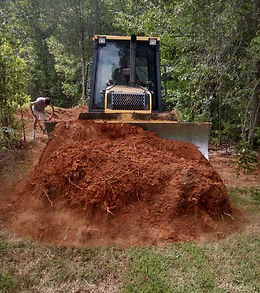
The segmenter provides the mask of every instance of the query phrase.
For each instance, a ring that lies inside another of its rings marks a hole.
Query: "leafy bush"
[[[0,130],[0,151],[6,149],[14,148],[19,147],[21,146],[21,142],[20,135],[19,131],[16,130],[12,128],[6,127],[1,127]]]
[[[238,145],[238,158],[236,163],[237,167],[237,175],[240,175],[241,172],[245,174],[248,174],[253,172],[257,168],[258,164],[258,157],[257,152],[253,150],[249,143],[246,141],[241,141]]]

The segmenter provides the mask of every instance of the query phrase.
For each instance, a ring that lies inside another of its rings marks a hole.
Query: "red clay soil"
[[[0,213],[7,227],[21,235],[26,235],[43,242],[71,246],[104,245],[115,244],[120,245],[153,244],[213,237],[221,237],[226,231],[235,228],[233,211],[222,180],[209,163],[192,144],[158,138],[155,134],[127,124],[94,123],[90,121],[60,122],[43,151],[37,164],[28,176],[28,180],[19,187],[19,191],[0,207]]]

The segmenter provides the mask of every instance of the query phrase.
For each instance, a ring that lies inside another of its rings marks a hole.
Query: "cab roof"
[[[94,35],[93,40],[97,40],[100,37],[104,37],[108,40],[129,40],[129,41],[131,40],[131,36],[123,36],[107,35]],[[155,39],[159,42],[160,42],[160,37],[146,36],[136,36],[137,41],[149,41],[150,38]]]

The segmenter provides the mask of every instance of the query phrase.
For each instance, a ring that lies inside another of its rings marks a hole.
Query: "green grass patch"
[[[252,197],[255,203],[255,204],[260,205],[260,188],[259,187],[257,188],[253,191]]]
[[[260,281],[258,272],[259,268],[260,256],[259,248],[260,242],[260,238],[258,234],[245,236],[240,235],[236,235],[230,238],[229,238],[218,244],[209,244],[210,251],[209,249],[210,256],[214,265],[214,269],[215,277],[217,278],[219,286],[227,292],[259,292],[260,288]]]
[[[0,274],[0,292],[4,293],[7,292],[12,292],[17,286],[16,282],[10,274],[10,273],[5,271],[1,271]]]
[[[163,257],[156,251],[152,249],[146,248],[135,248],[127,251],[128,253],[127,278],[127,283],[124,292],[167,292],[170,290],[170,286],[168,284],[167,272],[168,268],[168,262],[167,258]]]
[[[253,215],[258,214],[260,215],[260,206],[259,208],[260,202],[260,188],[259,186],[256,186],[252,187],[242,187],[229,188],[228,190],[228,194],[229,194],[234,205],[246,211],[249,216],[253,214]]]
[[[218,288],[214,273],[214,268],[208,257],[208,249],[206,245],[201,247],[193,243],[188,242],[186,243],[180,243],[160,248],[137,248],[130,253],[132,257],[130,262],[128,271],[130,276],[124,292],[206,292],[223,292]]]
[[[113,247],[107,248],[72,249],[47,247],[27,242],[6,243],[4,239],[0,241],[2,250],[0,257],[1,266],[0,292],[22,292],[28,290],[32,292],[42,292],[47,289],[51,292],[63,288],[64,292],[74,291],[75,285],[78,290],[83,290],[87,286],[90,292],[102,292],[107,291],[128,293],[139,292],[258,292],[260,282],[258,274],[260,257],[259,253],[260,241],[259,233],[246,236],[238,234],[217,243],[208,243],[198,244],[189,242],[173,244],[162,247],[137,247],[122,249]]]
[[[257,292],[260,290],[258,273],[259,255],[259,243],[260,237],[255,235],[246,239],[239,235],[230,238],[218,244],[212,243],[197,244],[188,242],[175,244],[159,248],[136,248],[128,250],[129,256],[126,273],[127,273],[126,283],[123,292],[189,292]]]

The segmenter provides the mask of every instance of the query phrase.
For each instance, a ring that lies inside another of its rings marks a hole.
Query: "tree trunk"
[[[86,97],[86,65],[85,48],[85,40],[84,31],[81,31],[81,47],[82,51],[81,56],[82,54],[81,58],[82,76],[82,105],[85,105]]]
[[[22,105],[20,105],[20,110],[22,125],[23,135],[23,139],[26,144],[26,140],[25,127],[24,119]]]
[[[251,104],[250,123],[250,128],[248,137],[248,141],[251,146],[253,144],[256,131],[257,127],[260,127],[260,59],[258,60],[257,61],[258,65],[255,65],[256,69],[258,69],[257,74],[257,81],[255,86],[253,90],[253,93],[251,99]]]
[[[85,43],[85,33],[86,29],[85,24],[83,13],[84,8],[83,7],[83,1],[81,0],[78,2],[79,6],[79,25],[80,35],[80,39],[79,44],[80,42],[81,56],[81,75],[82,83],[81,81],[82,87],[82,94],[81,98],[82,102],[82,105],[85,105],[86,101],[86,62]]]
[[[248,140],[249,144],[251,145],[253,144],[256,131],[257,127],[260,127],[260,60],[259,58],[255,60],[252,61],[254,62],[255,74],[256,83],[251,97],[251,101],[250,126]],[[260,26],[260,0],[255,0],[254,2],[254,6],[253,17],[255,22],[256,32],[257,32]]]
[[[0,88],[0,112],[0,126],[6,126],[6,127],[10,126],[9,123],[10,122],[9,120],[7,100],[6,85],[6,68],[5,64],[1,64],[1,70],[0,75],[1,73]]]
[[[99,22],[100,24],[99,17],[100,19],[99,12],[100,9],[99,4],[99,0],[93,0],[92,2],[93,12],[94,22],[93,31],[93,35],[101,33],[99,31]]]

